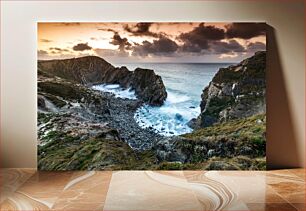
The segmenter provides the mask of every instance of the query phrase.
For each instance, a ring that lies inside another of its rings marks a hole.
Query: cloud
[[[111,41],[109,43],[114,45],[118,45],[118,49],[121,51],[129,50],[131,46],[131,43],[129,43],[127,38],[122,38],[116,31],[113,36]]]
[[[50,47],[49,50],[53,50],[60,51],[63,49],[56,47]]]
[[[227,30],[226,31],[226,37],[229,38],[237,38],[248,39],[262,35],[265,35],[266,33],[266,24],[262,23],[233,23],[225,26]]]
[[[232,53],[221,54],[219,57],[221,59],[231,58],[235,58],[238,57],[238,54],[234,52],[230,52]]]
[[[144,23],[137,23],[136,25],[130,26],[127,23],[124,27],[124,30],[130,33],[135,36],[146,36],[157,37],[160,35],[157,33],[151,32],[149,29],[153,23],[146,22]]]
[[[56,47],[50,47],[49,50],[50,50],[52,54],[58,54],[63,53],[70,52],[70,50]]]
[[[90,40],[96,41],[105,40],[110,40],[108,38],[104,37],[90,37]]]
[[[74,46],[73,45],[73,50],[76,51],[81,51],[90,50],[93,48],[87,44],[89,43],[80,43],[78,44]]]
[[[249,52],[253,52],[262,51],[266,50],[266,45],[264,43],[260,42],[252,42],[247,45],[247,49]]]
[[[212,42],[210,48],[212,53],[217,54],[226,54],[235,52],[237,53],[241,53],[246,51],[246,49],[240,44],[235,40],[229,40],[228,42],[220,41],[216,41]]]
[[[209,48],[209,42],[212,41],[221,40],[225,38],[225,33],[224,29],[221,29],[214,26],[206,26],[205,23],[200,23],[199,25],[189,32],[183,33],[178,36],[178,39],[182,41],[183,43],[182,47],[182,51],[191,52],[201,52],[201,51]]]
[[[94,52],[99,56],[103,58],[104,57],[125,57],[129,56],[129,53],[125,51],[121,51],[110,49],[105,49],[97,48],[93,50],[95,51]]]
[[[51,47],[48,49],[52,50],[61,51],[70,51],[68,49],[64,49],[56,47]]]
[[[133,50],[132,55],[137,56],[142,56],[142,57],[150,55],[166,56],[170,56],[175,52],[177,51],[179,47],[177,44],[177,43],[170,39],[162,36],[158,39],[153,41],[154,42],[144,41],[143,40],[142,44],[137,44],[131,49]]]
[[[52,40],[46,39],[40,39],[41,42],[47,43],[54,42]]]
[[[47,56],[48,54],[48,52],[44,50],[38,50],[37,53],[38,57]]]
[[[109,32],[118,33],[116,30],[108,28],[98,28],[99,31],[105,31]]]
[[[185,41],[185,42],[180,48],[181,51],[184,52],[199,53],[205,49],[208,49],[209,45],[208,46],[208,41],[204,40],[200,45],[197,43],[193,43],[189,41]]]

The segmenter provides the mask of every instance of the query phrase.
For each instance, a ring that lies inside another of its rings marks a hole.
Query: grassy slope
[[[84,140],[78,136],[72,136],[69,134],[62,131],[54,130],[40,137],[48,144],[38,147],[38,168],[42,170],[91,170],[89,169],[106,170],[133,169],[149,169],[157,163],[153,152],[149,151],[143,152],[137,152],[132,150],[128,144],[123,141],[110,139],[99,135]],[[46,124],[47,127],[52,126],[51,119],[54,121],[60,121],[61,119],[59,114],[38,114],[38,122],[41,124]]]
[[[191,155],[191,161],[185,164],[165,162],[159,165],[158,169],[194,169],[217,170],[265,170],[266,166],[265,152],[266,150],[266,140],[265,136],[266,126],[266,117],[262,114],[243,119],[234,120],[224,123],[216,124],[209,127],[196,130],[191,133],[182,135],[185,139],[181,142],[178,143],[179,149],[186,152]],[[198,151],[199,147],[208,146],[218,146],[219,144],[223,144],[221,148],[225,148],[224,156],[214,156],[206,158],[202,151]],[[241,150],[246,147],[251,150],[245,154],[240,154]],[[228,150],[232,150],[232,152],[226,154]]]
[[[235,120],[205,128],[200,129],[188,134],[182,135],[185,139],[184,142],[178,143],[180,148],[187,151],[193,156],[192,161],[184,164],[179,163],[167,162],[157,163],[154,152],[148,151],[142,153],[133,151],[125,142],[116,140],[109,140],[99,136],[91,138],[87,140],[82,140],[57,131],[50,132],[44,139],[51,140],[46,145],[38,147],[39,168],[45,170],[67,170],[78,169],[82,170],[91,169],[110,169],[115,170],[124,169],[128,170],[145,169],[172,170],[200,169],[211,170],[265,170],[265,164],[265,115],[257,115],[246,119]],[[219,143],[221,137],[226,137],[225,141],[233,140],[236,144],[235,150],[239,150],[242,147],[249,146],[253,151],[251,156],[239,155],[230,157],[215,156],[204,159],[204,155],[195,150],[204,143],[207,144],[207,136],[212,144]],[[38,118],[41,123],[47,123],[50,119],[49,115],[40,114]]]

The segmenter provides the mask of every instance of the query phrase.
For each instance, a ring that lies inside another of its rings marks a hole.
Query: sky
[[[63,59],[81,57],[90,55],[99,56],[112,63],[141,63],[146,62],[169,63],[226,63],[231,62],[236,63],[248,57],[252,56],[255,52],[265,50],[266,48],[266,25],[263,23],[237,23],[177,22],[141,22],[137,23],[130,22],[126,23],[120,22],[88,23],[82,22],[40,22],[38,25],[38,60]]]

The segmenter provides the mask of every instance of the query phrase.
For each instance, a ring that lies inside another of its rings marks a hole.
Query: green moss
[[[52,140],[60,138],[60,137],[62,134],[57,131],[52,131],[48,132],[46,136],[43,137],[44,140]]]
[[[208,170],[266,170],[266,159],[264,158],[255,158],[251,159],[245,156],[236,156],[238,157],[230,158],[224,158],[216,157],[212,158],[205,163],[203,163],[203,169]]]
[[[202,163],[189,163],[171,162],[163,162],[161,163],[155,167],[155,170],[199,170],[203,169],[204,164]]]
[[[147,169],[154,168],[156,161],[154,153],[150,151],[138,152],[133,151],[125,142],[98,138],[94,138],[81,141],[74,137],[71,137],[63,134],[53,133],[53,140],[43,146],[38,147],[38,156],[39,164],[38,162],[39,169],[46,170],[72,170],[105,169],[118,170],[123,169],[127,170],[132,169]]]
[[[266,161],[265,157],[260,157],[251,159],[245,156],[239,156],[232,158],[228,158],[214,157],[207,160],[203,162],[193,163],[189,163],[169,162],[163,162],[156,167],[156,170],[266,170]]]
[[[157,170],[183,170],[183,164],[176,162],[164,162],[160,164],[157,168]]]
[[[208,155],[208,151],[212,149],[215,156],[219,156],[223,158],[227,158],[231,159],[242,155],[246,156],[250,159],[262,157],[265,157],[266,153],[266,143],[265,130],[266,132],[265,114],[261,115],[256,115],[248,118],[238,119],[223,123],[218,124],[205,128],[193,131],[192,133],[181,135],[182,139],[176,143],[176,148],[186,155],[188,156],[188,162],[195,163],[199,163],[206,162],[212,155]]]
[[[223,97],[221,98],[217,97],[213,97],[215,98],[211,98],[209,105],[209,106],[205,111],[203,114],[203,115],[207,115],[213,117],[218,118],[220,112],[224,109],[234,103],[234,98],[230,97]]]
[[[233,120],[223,123],[216,124],[209,127],[199,129],[187,134],[182,135],[182,137],[188,138],[193,140],[200,139],[203,137],[214,136],[218,136],[222,135],[230,137],[238,137],[242,138],[243,137],[247,137],[251,138],[255,136],[261,136],[265,133],[266,129],[265,116],[264,114],[260,115],[255,115],[251,117],[241,119],[237,119]],[[257,122],[261,120],[261,123]]]
[[[38,113],[38,122],[41,123],[48,123],[55,115],[52,113]]]

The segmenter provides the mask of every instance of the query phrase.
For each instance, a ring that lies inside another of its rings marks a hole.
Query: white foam
[[[184,102],[190,100],[190,98],[188,96],[184,95],[175,94],[175,93],[168,91],[167,102],[170,103],[179,103]]]
[[[130,89],[125,89],[120,87],[120,85],[116,84],[99,84],[101,85],[96,85],[92,86],[93,89],[104,92],[111,93],[115,95],[115,97],[119,98],[128,99],[137,99],[137,98],[134,91]]]
[[[107,89],[115,89],[120,88],[120,85],[118,84],[104,84],[106,85],[102,85]]]
[[[168,97],[165,103],[160,107],[154,107],[146,105],[143,106],[138,109],[135,114],[134,117],[139,126],[143,128],[152,128],[156,132],[162,135],[167,136],[179,135],[191,132],[192,130],[187,124],[189,120],[198,116],[200,112],[200,108],[191,106],[191,101],[188,101],[188,96],[179,95],[168,91]],[[172,98],[174,95],[177,98]]]

